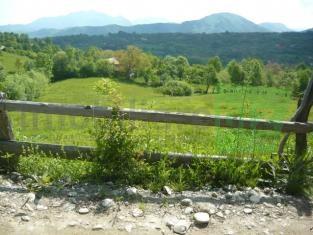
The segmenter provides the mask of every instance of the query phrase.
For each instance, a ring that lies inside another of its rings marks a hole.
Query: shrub
[[[109,96],[113,103],[112,117],[109,119],[98,120],[96,127],[93,134],[94,134],[96,140],[97,150],[96,161],[102,165],[103,172],[106,177],[121,183],[131,184],[136,183],[136,180],[140,171],[139,166],[144,163],[137,159],[136,149],[137,151],[138,149],[139,138],[134,134],[135,126],[133,122],[127,121],[127,117],[120,112],[120,106],[122,99],[118,91],[118,88],[116,84],[107,79],[103,79],[97,84],[96,88],[99,93]]]
[[[286,159],[288,174],[286,188],[286,192],[293,195],[304,195],[309,194],[312,192],[313,186],[313,153],[309,152],[308,154],[304,154],[303,156],[297,156],[293,155]]]
[[[150,76],[149,83],[148,81],[149,86],[155,87],[159,87],[162,86],[162,82],[160,78],[157,76],[152,76],[151,78]]]
[[[39,72],[33,71],[32,71],[22,74],[14,74],[6,76],[4,80],[1,84],[1,86],[4,91],[7,95],[9,99],[28,100],[32,100],[37,98],[40,96],[47,86],[49,82],[49,79],[43,74]]]
[[[161,89],[162,93],[166,95],[175,96],[188,96],[192,95],[193,91],[191,86],[187,83],[182,81],[168,81]]]

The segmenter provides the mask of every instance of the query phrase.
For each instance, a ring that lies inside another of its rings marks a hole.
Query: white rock
[[[127,195],[132,196],[137,195],[138,191],[135,187],[130,187],[126,189],[126,191]]]
[[[85,207],[81,208],[80,208],[78,212],[80,213],[78,214],[88,214],[89,213],[89,209]]]
[[[263,205],[269,208],[273,208],[274,206],[272,204],[265,202],[264,201]]]
[[[33,206],[30,206],[27,202],[25,205],[26,209],[30,211],[34,211],[35,210],[31,207]]]
[[[28,196],[28,202],[33,203],[36,197],[34,193],[28,193],[27,198]]]
[[[199,224],[205,224],[209,223],[210,217],[208,213],[203,212],[199,212],[195,214],[194,217],[196,223]]]
[[[228,215],[232,212],[230,210],[225,210],[225,215]]]
[[[132,233],[131,232],[134,226],[132,224],[129,224],[125,225],[125,229],[128,233]]]
[[[214,209],[209,209],[208,213],[211,215],[215,214],[216,212],[216,210]]]
[[[22,221],[27,222],[29,222],[30,221],[30,217],[26,215],[21,217]]]
[[[133,210],[131,214],[132,214],[133,217],[142,217],[144,214],[144,212],[140,209],[137,208]]]
[[[191,199],[185,198],[187,199],[183,199],[181,202],[182,207],[183,206],[188,206],[186,207],[192,206],[193,203]]]
[[[190,226],[190,223],[188,221],[184,220],[181,220],[173,226],[173,231],[178,234],[186,234]]]
[[[256,203],[256,204],[260,202],[261,198],[259,195],[255,194],[251,195],[249,199],[252,203]]]
[[[217,212],[216,215],[217,216],[221,218],[225,218],[225,217],[222,212]]]
[[[116,204],[115,203],[113,199],[112,199],[106,198],[108,199],[104,199],[102,202],[102,206],[106,209],[110,209],[109,208],[115,207]]]
[[[190,214],[194,212],[192,211],[194,211],[192,207],[186,207],[184,211],[184,214]]]
[[[36,207],[36,209],[40,211],[46,210],[49,208],[46,206],[38,204]]]
[[[252,214],[253,210],[250,208],[244,208],[244,210],[243,210],[245,214]]]
[[[233,235],[235,233],[231,230],[229,230],[225,232],[224,235]]]
[[[166,226],[169,226],[167,227],[172,228],[175,224],[179,222],[180,221],[176,218],[178,217],[172,216],[168,217],[165,219],[166,223],[165,221]]]
[[[173,190],[168,186],[164,186],[163,188],[165,193],[168,195],[172,195],[173,194]]]

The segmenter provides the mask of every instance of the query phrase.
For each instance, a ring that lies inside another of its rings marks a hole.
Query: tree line
[[[69,46],[63,49],[53,44],[50,40],[44,39],[30,39],[25,35],[21,35],[9,33],[0,33],[0,45],[5,45],[9,52],[26,55],[31,59],[23,63],[17,59],[16,64],[17,74],[25,76],[33,71],[43,74],[49,81],[56,82],[64,79],[76,77],[110,77],[132,81],[154,87],[161,87],[161,91],[165,94],[172,95],[191,95],[193,92],[198,93],[219,93],[221,89],[221,84],[231,84],[235,86],[241,86],[245,85],[254,86],[273,86],[282,88],[287,90],[291,90],[294,96],[300,96],[312,74],[312,68],[304,64],[296,66],[285,66],[275,63],[270,63],[264,64],[261,59],[253,58],[246,58],[242,60],[231,60],[228,64],[223,64],[221,59],[217,56],[209,57],[206,63],[202,64],[191,63],[186,56],[170,56],[160,57],[144,51],[136,46],[129,46],[125,49],[119,50],[105,50],[95,47],[91,47],[85,50],[80,49]],[[1,74],[3,84],[5,75],[4,69],[0,67]],[[19,79],[10,78],[19,82]]]

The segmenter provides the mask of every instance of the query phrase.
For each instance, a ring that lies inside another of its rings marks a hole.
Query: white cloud
[[[180,22],[186,20],[197,19],[213,13],[222,12],[230,12],[239,14],[257,23],[264,22],[281,22],[292,28],[304,28],[313,27],[313,0],[154,0],[87,0],[0,0],[0,24],[17,23],[27,23],[40,17],[62,15],[77,11],[88,10],[95,10],[116,16],[120,15],[132,20],[149,17],[158,18],[165,18],[171,21]]]

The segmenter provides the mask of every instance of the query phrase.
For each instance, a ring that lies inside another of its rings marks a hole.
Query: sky
[[[313,27],[313,0],[0,0],[0,25],[11,24],[25,24],[42,17],[65,15],[72,12],[94,10],[114,16],[122,16],[132,21],[144,18],[149,18],[166,19],[171,22],[181,22],[187,20],[191,20],[198,19],[213,13],[224,12],[229,12],[238,14],[256,23],[269,22],[279,22],[284,24],[293,29],[304,29]]]

